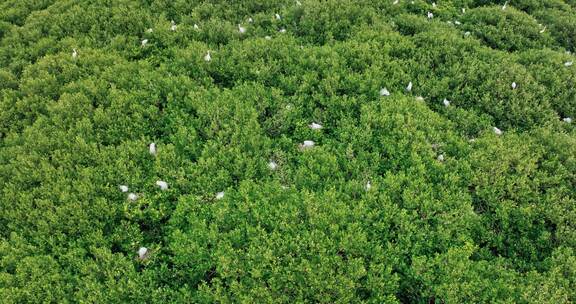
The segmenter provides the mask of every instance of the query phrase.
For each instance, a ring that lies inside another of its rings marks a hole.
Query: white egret
[[[123,193],[128,192],[129,189],[128,186],[124,185],[120,185],[119,188]]]
[[[399,0],[396,0],[392,3],[395,5],[397,5],[399,2]]]
[[[148,28],[146,31],[146,33],[152,33],[153,31],[153,29],[152,28]]]
[[[278,165],[277,164],[275,161],[270,161],[268,164],[269,169],[272,170],[276,170]]]
[[[222,192],[218,192],[216,195],[216,199],[219,200],[223,198],[225,193],[223,192],[225,191],[221,191]]]
[[[75,59],[77,58],[78,54],[76,49],[74,47],[72,54],[72,58]]]
[[[502,135],[503,132],[498,128],[497,127],[493,127],[493,130],[496,135]]]
[[[249,17],[248,20],[249,23],[253,23],[253,18]]]
[[[463,8],[461,10],[463,14],[467,11],[465,10],[467,9]]]
[[[177,26],[173,20],[171,21],[171,25],[170,29],[171,31],[175,31],[177,27]]]
[[[386,89],[388,88],[383,87],[385,88],[381,88],[379,92],[380,96],[390,96],[390,92]]]
[[[563,118],[563,121],[570,124],[571,122],[572,124],[572,118],[570,117],[567,117]]]
[[[211,58],[210,51],[207,51],[207,53],[204,57],[204,60],[207,62],[211,61]]]
[[[432,19],[434,16],[432,12],[427,12],[427,15],[428,19]]]
[[[242,25],[238,24],[238,29],[240,34],[244,34],[246,32],[246,28],[241,26]]]
[[[277,13],[275,15],[276,20],[281,20],[281,16]]]
[[[310,140],[306,140],[301,144],[299,146],[301,150],[302,148],[302,150],[311,148],[315,146],[315,142]]]
[[[313,122],[307,126],[310,126],[308,127],[314,130],[319,130],[323,128],[324,127],[320,124]]]
[[[161,180],[157,180],[159,181],[156,181],[156,185],[163,191],[168,189],[168,185],[167,182]]]
[[[467,37],[471,35],[471,32],[467,31],[464,33],[465,38],[466,37]]]
[[[193,25],[194,30],[199,30],[199,26],[196,24]]]
[[[442,154],[438,155],[437,160],[441,162],[445,161],[444,160],[444,156],[445,155]]]
[[[457,20],[456,21],[455,19],[454,24],[459,25],[461,25],[461,22]]]
[[[132,201],[136,201],[138,198],[138,196],[134,193],[129,193],[128,196],[128,200]]]
[[[144,260],[148,258],[149,254],[149,252],[148,248],[144,247],[140,247],[137,253],[138,253],[138,257],[140,260]]]
[[[372,188],[370,180],[369,182],[368,180],[365,186],[365,190],[368,191]]]
[[[538,32],[540,33],[544,33],[546,29],[546,26],[545,26]]]
[[[443,101],[443,105],[446,107],[450,106],[450,102],[451,103],[448,99],[445,98]]]
[[[418,96],[417,95],[416,100],[420,102],[424,102],[424,98],[422,96]]]
[[[564,63],[564,66],[569,67],[573,65],[573,61],[568,61]]]
[[[437,6],[435,2],[433,2],[432,5],[433,8],[436,8]]]
[[[511,87],[513,90],[517,88],[517,86],[516,82],[512,82]]]
[[[413,85],[414,84],[410,81],[406,88],[406,91],[411,92]]]
[[[141,41],[141,46],[144,47],[145,47],[148,42],[148,39],[145,39]]]
[[[271,40],[272,39],[270,35],[269,37],[268,35],[264,37],[266,40]]]
[[[505,10],[507,8],[508,2],[507,0],[502,7],[502,10]]]
[[[303,4],[301,2],[297,0],[296,3],[296,5],[300,6]]]
[[[155,143],[150,143],[149,148],[149,153],[154,156],[157,154],[156,145]]]
[[[281,33],[286,33],[286,29],[284,28],[282,28],[278,31]]]

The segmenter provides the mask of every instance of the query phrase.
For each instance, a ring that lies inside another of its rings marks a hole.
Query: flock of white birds
[[[137,253],[139,259],[144,260],[148,258],[150,252],[148,248],[144,247],[140,247]],[[311,140],[304,140],[299,146],[300,150],[307,150],[315,147],[315,142]],[[163,191],[168,190],[168,183],[159,179],[155,184]],[[387,97],[391,95],[390,91],[386,87],[382,87],[379,91],[379,95],[383,97]],[[307,126],[313,130],[320,130],[324,127],[319,123],[313,122]],[[149,144],[149,153],[155,157],[157,152],[155,143]],[[132,192],[127,194],[127,199],[131,201],[137,201],[138,195]],[[277,170],[278,164],[272,160],[268,164],[269,170]],[[238,23],[238,33],[243,34],[247,33],[247,28]],[[212,60],[211,52],[209,49],[203,58],[207,63]],[[215,194],[215,199],[219,200],[224,198],[225,193],[222,191]],[[127,185],[120,185],[119,187],[121,192],[126,193],[130,190]],[[412,92],[413,85],[411,80],[405,88],[406,92]],[[170,31],[177,31],[177,26],[175,22],[171,20]],[[496,127],[493,127],[493,132],[497,135],[502,135],[503,131]],[[449,107],[451,103],[448,99],[444,98],[442,103],[445,107]],[[364,187],[367,192],[373,187],[369,180]],[[445,158],[444,154],[439,154],[436,159],[442,163]],[[72,54],[73,59],[78,59],[78,51],[74,48]],[[147,38],[141,41],[141,47],[146,47],[149,41]],[[561,120],[567,123],[572,123],[572,117],[566,117]],[[568,61],[564,63],[564,67],[571,67],[574,61]],[[518,86],[517,82],[512,82],[511,85],[512,90],[516,90]],[[282,20],[282,17],[277,13],[273,16],[277,20]],[[435,16],[429,11],[426,16],[431,19]],[[416,101],[424,101],[423,96],[417,96]],[[502,10],[507,9],[508,1],[502,6]],[[193,28],[199,31],[199,26],[194,23]],[[282,27],[278,32],[283,33],[287,31]],[[253,19],[249,18],[247,23],[254,23]],[[395,0],[393,4],[398,4],[400,0]],[[469,36],[471,32],[466,32],[464,36]],[[454,24],[459,25],[460,21],[454,21]],[[539,33],[543,33],[546,28],[545,26]],[[265,36],[265,39],[270,40],[271,36]],[[302,5],[298,0],[296,5]],[[462,13],[465,13],[465,9],[462,7]],[[154,30],[150,28],[147,32],[151,32]],[[437,7],[434,2],[432,7]]]

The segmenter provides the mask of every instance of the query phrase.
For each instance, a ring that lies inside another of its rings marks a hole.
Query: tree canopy
[[[0,300],[5,303],[576,303],[576,121],[576,0],[439,0],[435,3],[419,0],[208,0],[7,0],[0,2]]]

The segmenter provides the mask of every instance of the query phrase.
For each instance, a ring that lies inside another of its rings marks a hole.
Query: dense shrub
[[[137,302],[250,303],[569,303],[576,301],[576,129],[569,119],[576,117],[576,59],[573,55],[576,15],[574,0],[543,1],[521,0],[504,1],[464,0],[429,2],[421,1],[217,1],[151,0],[129,1],[6,1],[0,5],[0,295],[5,303]],[[155,182],[164,180],[169,186],[163,191]],[[303,141],[314,141],[314,147],[302,148]],[[149,153],[149,143],[155,143],[156,154]],[[314,122],[323,126],[316,131],[308,126]],[[119,185],[129,186],[128,194],[121,192]],[[140,246],[149,250],[139,257]]]

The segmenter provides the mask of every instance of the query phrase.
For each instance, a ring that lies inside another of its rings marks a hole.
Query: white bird
[[[148,39],[145,39],[141,41],[141,46],[144,47],[145,47],[148,42]]]
[[[545,26],[538,32],[540,33],[544,33],[546,29],[546,26]],[[538,25],[543,26],[541,24]]]
[[[396,0],[392,3],[395,5],[399,3],[399,0]]]
[[[446,107],[450,106],[450,104],[451,102],[445,98],[443,101],[443,105]]]
[[[267,40],[271,40],[271,36],[265,36],[266,41]]]
[[[406,91],[411,92],[412,88],[413,85],[411,81],[410,81],[406,88]]]
[[[424,100],[425,99],[421,96],[417,96],[416,99],[418,101],[423,102]]]
[[[145,31],[148,33],[152,33],[153,31],[153,29],[151,28],[149,28]]]
[[[211,61],[211,58],[210,51],[207,51],[207,53],[204,57],[204,60],[207,62]]]
[[[120,185],[119,188],[123,193],[128,192],[129,189],[128,186],[124,185]]]
[[[276,12],[275,17],[277,20],[281,20],[281,16],[277,13]]]
[[[196,24],[193,25],[194,30],[199,30],[199,26]]]
[[[464,36],[467,37],[471,35],[472,34],[468,31],[464,33]]]
[[[277,164],[275,161],[270,161],[268,164],[269,169],[272,170],[276,170],[278,165]]]
[[[507,0],[502,7],[502,10],[505,10],[507,8],[508,2]]]
[[[156,185],[160,187],[161,191],[162,189],[163,191],[168,189],[168,185],[167,182],[159,180],[157,182],[156,180]]]
[[[155,143],[151,143],[149,146],[149,153],[154,156],[157,154],[156,145]]]
[[[140,247],[137,253],[138,253],[138,257],[140,260],[144,260],[148,258],[149,252],[148,248],[144,247]]]
[[[249,17],[248,20],[249,23],[253,23],[253,18]]]
[[[129,193],[128,196],[128,200],[132,201],[136,201],[138,198],[138,196],[134,193]]]
[[[379,92],[380,96],[390,96],[390,92],[386,89],[388,88],[381,88]]]
[[[573,61],[568,61],[564,63],[564,66],[569,67],[573,65]]]
[[[441,162],[445,161],[444,160],[444,156],[445,155],[442,154],[438,155],[437,160]]]
[[[76,49],[74,47],[72,54],[72,58],[75,59],[77,58],[78,54]]]
[[[511,85],[512,89],[516,89],[517,87],[517,85],[514,81]]]
[[[278,31],[281,33],[286,33],[286,29],[284,28],[282,28]]]
[[[239,23],[238,25],[238,29],[240,34],[244,34],[246,32],[246,28],[242,27]]]
[[[457,20],[453,22],[455,23],[453,24],[460,25],[461,25],[461,22]]]
[[[301,6],[302,5],[300,1],[297,0],[296,3],[296,5]]]
[[[220,193],[219,191],[216,195],[216,199],[219,200],[223,198],[225,193],[222,191]]]
[[[463,8],[461,10],[463,14],[467,11],[465,10],[467,9]]]
[[[428,19],[432,19],[434,15],[433,14],[432,12],[427,12],[427,15]]]
[[[448,24],[452,25],[454,23],[451,21],[447,21]]]
[[[437,6],[435,2],[433,2],[432,5],[433,8],[436,8]]]
[[[498,128],[497,127],[493,127],[493,130],[496,135],[502,135],[503,132]]]
[[[572,124],[572,118],[570,117],[565,117],[567,118],[563,118],[563,121],[570,124],[571,122]]]
[[[307,149],[311,148],[315,146],[315,142],[310,140],[305,140],[301,145],[300,143],[300,148],[303,149]]]
[[[170,26],[171,31],[175,31],[177,27],[177,26],[173,20],[171,22],[171,28]]]
[[[372,186],[371,187],[371,182],[369,181],[368,180],[365,186],[365,190],[368,191],[370,190]]]
[[[308,124],[309,128],[310,128],[314,130],[319,130],[323,128],[324,127],[320,124],[313,122],[309,125]]]

